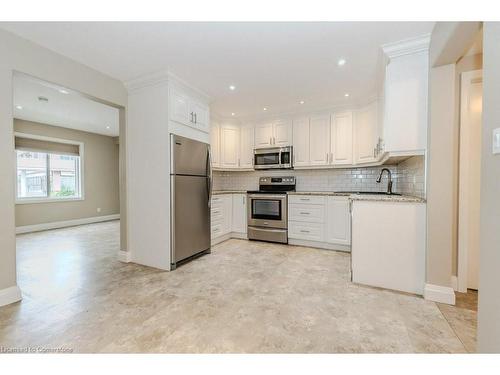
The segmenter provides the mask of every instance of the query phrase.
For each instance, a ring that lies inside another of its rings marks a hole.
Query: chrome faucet
[[[376,181],[378,183],[380,183],[382,178],[383,172],[386,171],[388,172],[388,181],[387,194],[392,194],[392,183],[393,185],[392,178],[392,174],[390,170],[386,168],[383,168],[380,173],[379,176]]]

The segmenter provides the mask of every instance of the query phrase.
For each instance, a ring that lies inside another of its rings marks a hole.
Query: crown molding
[[[220,116],[224,122],[224,120],[235,120],[235,119],[241,123],[257,122],[272,121],[278,119],[288,119],[328,113],[347,111],[355,111],[367,106],[379,99],[378,93],[369,95],[362,99],[349,104],[341,103],[334,104],[327,106],[322,106],[305,108],[300,110],[263,114],[234,117],[226,117]]]
[[[125,87],[129,93],[140,90],[144,88],[155,86],[163,84],[167,84],[169,80],[169,72],[165,70],[152,73],[124,82]]]
[[[385,55],[389,60],[398,57],[428,51],[430,46],[431,34],[425,34],[414,38],[411,38],[392,43],[382,45],[381,47]]]

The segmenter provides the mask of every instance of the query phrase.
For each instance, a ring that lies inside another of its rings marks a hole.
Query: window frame
[[[76,145],[79,146],[79,158],[78,173],[76,177],[79,188],[80,195],[77,197],[58,197],[60,198],[50,197],[50,154],[61,155],[56,153],[46,152],[47,156],[47,161],[46,165],[47,171],[47,197],[33,197],[21,198],[17,196],[18,187],[17,170],[17,151],[14,147],[14,157],[15,161],[14,165],[15,183],[16,184],[14,193],[15,199],[15,204],[26,204],[43,203],[58,202],[81,201],[85,200],[84,183],[84,143],[73,140],[58,138],[44,136],[18,132],[14,132],[14,137],[26,138],[30,139]]]

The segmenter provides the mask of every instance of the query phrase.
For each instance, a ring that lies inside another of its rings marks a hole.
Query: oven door
[[[248,194],[248,225],[251,226],[275,228],[287,228],[287,194]]]
[[[280,148],[274,148],[270,149],[256,149],[254,152],[254,169],[275,169],[280,168],[281,157]]]

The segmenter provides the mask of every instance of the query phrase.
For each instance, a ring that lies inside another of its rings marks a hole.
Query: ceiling
[[[74,91],[20,74],[15,74],[13,82],[14,117],[19,119],[44,123],[51,125],[100,134],[110,136],[119,136],[119,111],[115,108],[89,99]],[[39,96],[48,99],[48,101],[39,100]]]
[[[154,22],[144,23],[115,22],[93,23],[45,22],[41,23],[29,22],[15,23],[0,23],[1,27],[122,81],[127,81],[147,74],[166,69],[208,94],[212,98],[211,110],[222,116],[249,116],[262,114],[264,106],[268,109],[267,113],[277,113],[358,103],[375,94],[380,55],[380,45],[430,33],[435,23],[429,22],[256,22],[239,23],[233,22]],[[342,57],[348,62],[340,68],[336,63]],[[229,90],[230,85],[237,87],[234,91]]]

